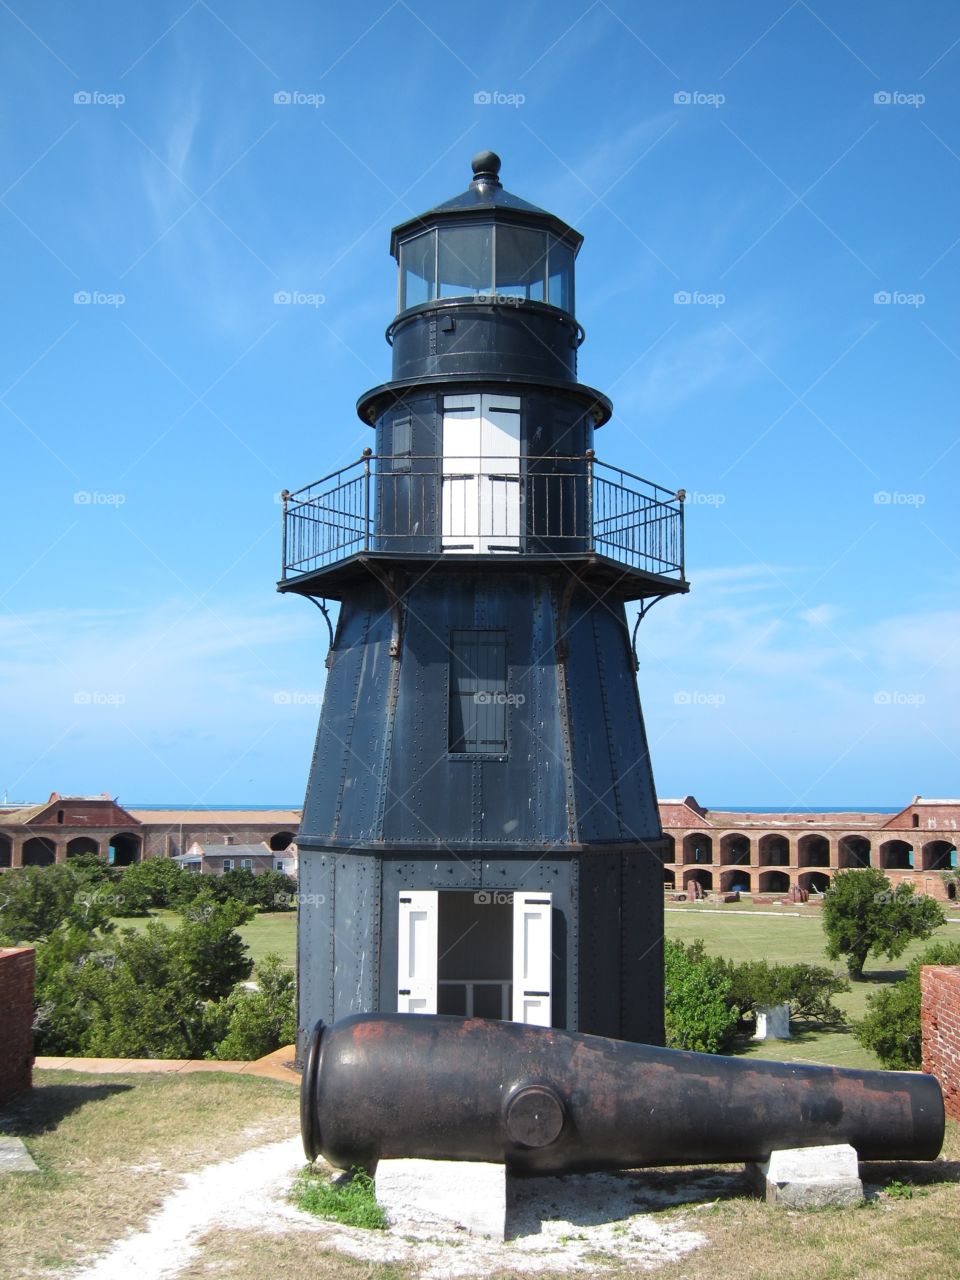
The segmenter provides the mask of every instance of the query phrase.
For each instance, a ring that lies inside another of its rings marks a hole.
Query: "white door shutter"
[[[442,550],[448,553],[470,553],[520,550],[520,396],[476,394],[444,396],[442,439]]]
[[[437,1012],[438,946],[438,896],[436,891],[401,891],[399,900],[398,1012],[433,1014]]]
[[[520,397],[493,395],[482,396],[481,439],[483,475],[481,480],[480,503],[482,550],[496,551],[519,550],[520,540]]]
[[[479,524],[481,454],[481,394],[445,396],[442,432],[442,551],[450,553],[470,553],[480,550],[478,535]]]
[[[515,893],[513,903],[513,1021],[542,1026],[552,1026],[551,1011],[552,938],[551,929],[552,894],[547,893]]]

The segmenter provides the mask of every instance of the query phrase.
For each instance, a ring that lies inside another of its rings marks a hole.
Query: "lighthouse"
[[[390,250],[398,266],[397,313],[385,333],[392,352],[392,379],[363,393],[356,410],[371,430],[370,445],[354,463],[284,497],[282,591],[312,598],[329,622],[329,603],[337,602],[321,713],[299,837],[298,1047],[315,1026],[358,1012],[436,1013],[517,1021],[655,1044],[663,1041],[663,838],[637,686],[635,646],[625,606],[640,620],[654,601],[687,590],[683,561],[683,497],[597,457],[593,437],[613,413],[608,397],[578,380],[578,353],[585,336],[575,311],[575,262],[584,238],[563,220],[503,189],[498,155],[476,155],[467,191],[392,229]]]

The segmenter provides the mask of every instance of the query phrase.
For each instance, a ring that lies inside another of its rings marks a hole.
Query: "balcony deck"
[[[622,600],[686,592],[683,561],[683,490],[675,493],[588,455],[576,457],[514,457],[510,459],[457,459],[457,470],[438,456],[379,456],[371,454],[283,498],[283,571],[278,590],[337,598],[360,576],[368,576],[370,562],[425,564],[442,561],[446,567],[495,565],[498,572],[561,569],[587,575]]]

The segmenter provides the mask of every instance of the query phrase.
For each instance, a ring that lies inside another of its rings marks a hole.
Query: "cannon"
[[[364,1014],[345,1018],[332,1027],[318,1023],[309,1042],[301,1088],[301,1127],[305,1153],[311,1161],[321,1154],[333,1167],[375,1169],[379,1159],[404,1157],[505,1163],[513,1172],[543,1175],[668,1165],[765,1160],[776,1150],[848,1142],[863,1160],[934,1159],[944,1137],[944,1105],[937,1079],[917,1073],[846,1069],[722,1057],[509,1022],[436,1015]]]

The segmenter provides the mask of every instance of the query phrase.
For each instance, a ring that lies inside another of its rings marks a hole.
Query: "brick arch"
[[[704,891],[708,892],[713,890],[713,872],[700,867],[692,867],[684,871],[683,876],[683,882],[685,891],[691,880],[699,882]]]
[[[0,868],[9,868],[12,864],[12,841],[10,837],[0,833]]]
[[[789,892],[791,886],[789,874],[785,871],[775,870],[760,871],[758,878],[759,889],[761,893],[767,893],[776,894]]]
[[[802,868],[822,867],[826,868],[830,866],[830,843],[828,838],[819,833],[809,832],[801,836],[798,841],[798,866]]]
[[[957,853],[956,846],[948,840],[942,839],[937,839],[924,844],[922,850],[922,871],[946,871],[955,869],[957,862]]]
[[[862,869],[871,866],[872,848],[870,840],[865,836],[858,834],[852,834],[841,837],[838,843],[838,869]]]
[[[748,870],[741,866],[737,866],[722,870],[720,874],[720,887],[722,892],[737,892],[751,893],[751,876]]]
[[[810,893],[824,893],[830,886],[830,876],[826,872],[815,870],[801,872],[798,877],[798,885]]]
[[[760,866],[789,866],[790,852],[789,839],[780,832],[768,832],[759,837],[758,844]]]
[[[683,838],[682,846],[683,852],[683,863],[691,865],[711,865],[714,859],[713,840],[711,836],[704,832],[691,832]]]
[[[731,831],[722,836],[719,843],[719,858],[721,865],[750,866],[751,842],[749,836],[737,831]]]
[[[884,870],[913,870],[913,848],[907,841],[896,839],[891,839],[881,844],[879,851],[879,867]]]
[[[29,839],[24,842],[22,860],[23,866],[41,866],[52,865],[56,860],[56,845],[54,841],[47,837],[36,836]]]

